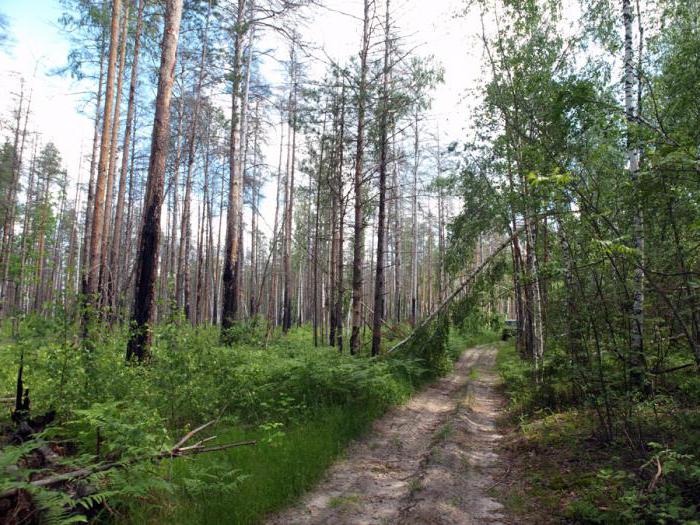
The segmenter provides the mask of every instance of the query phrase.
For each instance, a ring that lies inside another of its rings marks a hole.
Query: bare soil
[[[330,468],[323,480],[296,505],[271,517],[267,523],[276,525],[313,524],[506,524],[502,505],[488,494],[496,492],[501,481],[502,463],[497,453],[498,442],[501,438],[496,422],[505,402],[496,389],[497,377],[494,371],[496,348],[492,345],[484,345],[466,350],[457,363],[453,372],[417,394],[405,405],[393,409],[373,425],[373,429],[363,438],[349,447],[345,457]]]

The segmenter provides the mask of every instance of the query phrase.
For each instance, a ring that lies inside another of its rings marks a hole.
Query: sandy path
[[[392,410],[374,424],[369,434],[349,447],[345,457],[330,468],[322,481],[295,506],[271,517],[267,523],[278,525],[305,524],[462,524],[501,523],[501,505],[486,493],[499,482],[495,477],[498,461],[495,449],[499,434],[494,423],[503,402],[494,388],[497,381],[493,368],[496,349],[489,345],[468,349],[456,364],[453,372],[417,394],[405,405]]]

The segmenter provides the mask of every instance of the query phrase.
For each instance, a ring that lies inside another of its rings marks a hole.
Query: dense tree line
[[[32,133],[31,87],[22,86],[3,153],[3,191],[2,314],[5,318],[33,314],[63,316],[81,325],[84,342],[89,346],[106,325],[133,323],[128,357],[146,358],[154,322],[221,325],[223,342],[232,342],[239,323],[266,322],[269,330],[313,323],[315,345],[321,340],[356,354],[369,333],[373,333],[372,353],[378,353],[387,321],[413,323],[436,305],[448,285],[444,267],[450,201],[430,184],[444,169],[432,154],[441,147],[427,116],[431,89],[442,79],[438,64],[402,50],[391,5],[368,1],[363,5],[358,56],[329,60],[321,78],[311,76],[311,47],[302,34],[309,3],[301,1],[175,2],[65,0],[61,22],[73,46],[64,72],[93,82],[94,133],[91,151],[85,153],[80,174],[66,174],[57,151]],[[279,54],[285,54],[282,83],[268,82],[270,70],[263,57],[270,42],[277,42]]]
[[[565,10],[575,4],[536,2],[477,2],[474,7],[480,14],[488,80],[484,82],[480,117],[482,125],[466,148],[463,169],[454,182],[464,198],[465,207],[454,223],[455,249],[486,229],[513,237],[510,264],[521,355],[532,362],[535,385],[551,403],[563,402],[556,389],[565,384],[566,397],[591,406],[598,415],[601,431],[608,439],[620,432],[641,444],[645,442],[639,422],[646,417],[637,401],[667,395],[669,373],[700,366],[697,292],[698,252],[698,134],[692,115],[699,113],[692,87],[700,74],[696,54],[700,36],[697,13],[689,2],[581,2],[577,9]]]
[[[313,323],[313,337],[356,354],[371,332],[371,353],[380,353],[383,329],[406,322],[414,326],[444,300],[467,260],[484,261],[484,249],[503,237],[512,239],[509,265],[512,290],[490,300],[518,321],[518,350],[531,360],[540,386],[557,374],[571,374],[578,397],[591,395],[605,432],[613,434],[617,387],[649,395],[666,368],[700,363],[700,324],[697,291],[697,105],[692,94],[696,80],[697,17],[689,3],[669,1],[613,4],[478,1],[467,6],[480,14],[484,81],[473,137],[461,152],[456,143],[445,149],[426,118],[432,88],[442,79],[439,66],[402,49],[390,3],[363,2],[358,56],[328,63],[320,79],[310,75],[309,43],[302,38],[307,2],[285,1],[181,2],[66,2],[62,23],[76,41],[66,71],[95,80],[93,150],[85,156],[88,178],[73,189],[56,150],[31,132],[31,88],[21,84],[1,158],[2,212],[2,315],[63,315],[81,324],[87,342],[95,325],[134,322],[129,356],[147,357],[153,323],[169,321],[221,325],[222,342],[234,342],[238,324],[253,322],[288,331],[293,324]],[[283,83],[267,82],[262,48],[273,35],[287,48]],[[451,193],[463,197],[463,210],[451,222]],[[687,349],[689,363],[670,362]],[[155,101],[146,94],[156,87]]]

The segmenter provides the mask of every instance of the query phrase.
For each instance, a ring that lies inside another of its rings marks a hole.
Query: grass
[[[449,421],[439,429],[434,435],[435,441],[443,441],[449,438],[453,434],[454,430],[452,425]]]
[[[414,494],[423,490],[424,487],[421,480],[416,478],[412,478],[409,483],[408,486],[409,490],[411,494]]]
[[[131,523],[179,523],[184,524],[203,523],[210,524],[227,523],[246,524],[257,523],[268,513],[289,504],[314,485],[350,441],[364,432],[378,414],[359,407],[331,407],[298,425],[292,426],[282,434],[270,440],[265,432],[230,428],[220,436],[220,440],[228,442],[257,439],[259,443],[253,447],[244,447],[190,459],[177,459],[172,468],[173,481],[179,488],[162,513],[133,513]],[[218,493],[210,491],[211,485],[207,484],[203,494],[191,480],[202,479],[201,472],[233,472],[242,477],[238,482]]]
[[[345,508],[354,506],[359,504],[361,500],[361,496],[354,494],[347,496],[340,496],[331,498],[329,502],[329,507],[334,508]]]

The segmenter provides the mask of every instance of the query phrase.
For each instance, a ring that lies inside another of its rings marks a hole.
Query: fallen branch
[[[173,450],[179,449],[188,441],[195,435],[213,424],[216,420],[212,420],[194,429],[185,435],[173,448]]]
[[[115,462],[92,466],[30,482],[31,485],[38,487],[44,487],[51,486],[65,482],[84,478],[97,473],[102,472],[116,468],[122,468],[137,463],[145,461],[159,461],[164,459],[224,450],[236,447],[251,445],[255,445],[257,441],[245,441],[209,447],[203,447],[198,445],[177,449],[172,449],[153,455],[146,455],[138,457],[122,462]]]
[[[489,255],[477,268],[473,270],[451,294],[426,318],[420,323],[410,335],[391,348],[387,353],[392,353],[407,343],[413,338],[420,328],[424,327],[434,319],[444,308],[450,304],[452,300],[466,288],[502,251],[512,243],[513,239],[519,235],[521,229],[518,229],[496,248],[494,252]]]
[[[29,486],[41,488],[49,487],[71,481],[82,479],[98,473],[107,471],[116,468],[124,468],[140,462],[149,461],[153,462],[165,459],[225,450],[237,447],[255,445],[255,440],[230,443],[206,447],[204,444],[216,438],[216,436],[209,437],[189,446],[184,446],[193,436],[212,425],[216,421],[210,421],[189,432],[170,449],[154,454],[138,456],[124,461],[119,461],[94,465],[55,475],[29,482]],[[11,496],[17,493],[19,489],[13,489],[0,494],[0,499]]]

